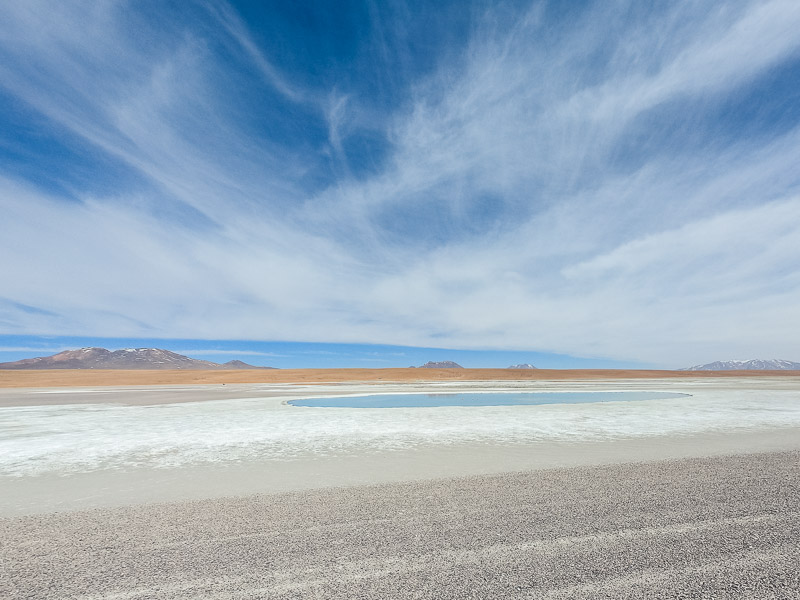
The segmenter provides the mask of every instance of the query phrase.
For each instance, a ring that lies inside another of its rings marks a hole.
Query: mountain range
[[[422,365],[418,368],[435,368],[439,369],[446,368],[463,368],[462,366],[452,361],[444,361],[436,362],[430,361]]]
[[[168,350],[153,348],[130,348],[113,351],[96,347],[91,347],[61,352],[54,355],[25,359],[13,362],[0,363],[0,369],[12,370],[61,369],[149,369],[202,370],[275,368],[254,366],[239,360],[232,360],[223,364],[191,358]],[[679,370],[686,371],[774,370],[800,370],[800,363],[786,360],[774,359],[770,360],[755,359],[718,361],[686,368]],[[443,369],[462,369],[461,365],[452,361],[430,361],[418,368]],[[526,363],[508,366],[507,369],[537,369],[533,365]]]
[[[800,370],[800,363],[786,360],[776,359],[767,360],[759,359],[754,359],[750,360],[736,360],[718,361],[702,365],[698,365],[682,369],[680,370],[689,371],[715,371],[738,370]]]
[[[0,369],[30,370],[39,369],[156,369],[201,369],[205,370],[228,369],[252,369],[273,367],[257,367],[238,360],[233,360],[223,364],[195,359],[163,349],[149,348],[124,349],[113,351],[102,348],[93,347],[65,351],[54,355],[21,360],[13,362],[0,363]]]

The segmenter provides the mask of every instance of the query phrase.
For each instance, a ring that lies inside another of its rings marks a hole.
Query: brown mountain
[[[271,369],[275,367],[262,367],[251,365],[240,360],[231,360],[219,366],[225,369],[250,369],[269,368]]]
[[[269,367],[258,367],[236,360],[224,364],[220,364],[209,361],[193,359],[167,350],[152,348],[125,349],[113,351],[102,348],[81,348],[83,349],[65,351],[54,355],[21,360],[13,362],[0,363],[0,369],[18,369],[22,370],[47,369],[200,369],[208,370],[217,369],[238,369],[271,368]]]
[[[432,368],[436,369],[449,368],[463,368],[462,366],[452,361],[442,361],[438,362],[430,361],[425,364],[420,366],[419,368]]]

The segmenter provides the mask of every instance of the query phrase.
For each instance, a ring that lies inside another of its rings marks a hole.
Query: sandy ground
[[[22,387],[27,388],[74,386],[107,386],[260,383],[392,382],[457,381],[485,381],[492,380],[507,381],[605,379],[699,378],[710,379],[742,377],[800,378],[800,371],[670,371],[648,370],[551,370],[547,369],[525,370],[499,369],[405,369],[269,369],[204,371],[196,370],[0,370],[0,388]]]
[[[376,486],[325,489],[293,493],[77,512],[0,520],[0,597],[17,599],[78,598],[150,599],[227,598],[438,598],[800,598],[800,452],[788,452],[575,468]]]

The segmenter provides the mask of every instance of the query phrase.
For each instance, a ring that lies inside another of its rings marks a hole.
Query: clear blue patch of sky
[[[152,347],[175,351],[195,358],[222,363],[232,360],[240,360],[254,365],[284,368],[386,368],[418,366],[430,361],[453,361],[467,368],[504,368],[514,364],[528,363],[540,368],[560,369],[579,368],[648,368],[652,366],[641,363],[594,358],[586,358],[532,351],[463,350],[365,344],[311,343],[300,342],[124,338],[105,338],[62,336],[20,336],[0,335],[0,363],[53,354],[66,349],[86,347],[103,347],[109,349]]]
[[[342,142],[342,147],[345,157],[347,170],[354,178],[362,180],[381,171],[390,152],[392,145],[386,137],[377,131],[366,129],[348,134]]]
[[[420,2],[385,2],[367,3],[351,0],[333,3],[322,0],[314,0],[300,3],[289,0],[268,3],[246,0],[233,3],[236,9],[250,28],[257,43],[286,72],[291,72],[295,80],[312,89],[329,89],[333,86],[342,87],[340,93],[354,93],[385,109],[396,108],[408,99],[407,83],[431,73],[445,56],[457,55],[467,45],[475,13],[472,5],[455,0],[434,3]]]

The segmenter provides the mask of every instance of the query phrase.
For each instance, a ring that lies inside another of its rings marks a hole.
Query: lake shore
[[[54,473],[32,477],[0,476],[0,517],[8,517],[183,501],[206,500],[222,497],[309,491],[327,487],[357,487],[367,485],[426,481],[450,477],[491,476],[505,473],[620,464],[633,461],[652,461],[748,454],[800,451],[800,426],[765,430],[713,432],[691,435],[667,435],[599,441],[554,441],[515,444],[467,443],[438,446],[427,445],[404,450],[322,455],[309,453],[286,460],[260,460],[235,463],[187,465],[170,469],[138,468],[119,470],[100,470],[81,473]]]
[[[565,468],[366,486],[344,487],[0,519],[0,558],[5,568],[0,576],[0,594],[14,598],[112,597],[117,598],[401,598],[519,598],[796,597],[800,592],[798,537],[800,533],[800,451]]]
[[[7,412],[7,453],[0,476],[0,516],[263,493],[278,493],[332,486],[351,486],[566,467],[732,454],[800,450],[800,422],[797,417],[800,380],[790,377],[499,381],[446,381],[421,383],[243,384],[22,388],[0,388],[0,407]],[[297,398],[396,393],[633,391],[677,392],[688,396],[674,400],[564,406],[409,409],[312,409],[287,406],[286,401]]]

